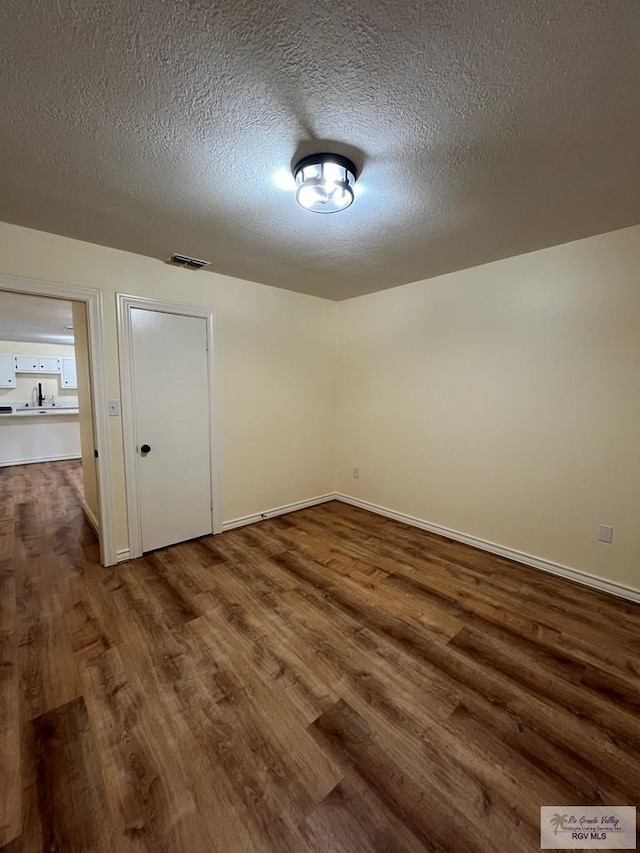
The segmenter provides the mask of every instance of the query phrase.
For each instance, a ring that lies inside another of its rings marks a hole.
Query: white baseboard
[[[335,499],[354,506],[471,546],[506,558],[577,583],[635,602],[640,604],[640,589],[630,587],[560,564],[454,530],[344,494],[336,493]]]
[[[274,508],[267,509],[262,512],[243,517],[238,518],[223,522],[222,528],[224,532],[246,525],[261,521],[272,517],[303,509],[324,503],[333,500],[337,497],[334,492]]]
[[[87,521],[92,528],[97,537],[100,538],[100,534],[99,523],[95,515],[83,499],[82,504],[82,510],[85,517]]]
[[[317,505],[323,503],[336,499],[335,493],[329,493],[317,497],[266,510],[262,512],[224,522],[222,526],[224,532],[246,525],[254,523],[276,516]],[[131,559],[129,549],[123,549],[116,552],[116,559],[118,563]]]
[[[66,455],[20,459],[4,461],[0,461],[0,467],[6,467],[48,462],[82,459],[80,454],[75,455]]]

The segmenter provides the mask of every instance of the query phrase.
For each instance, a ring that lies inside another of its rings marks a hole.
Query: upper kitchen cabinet
[[[16,388],[15,369],[15,363],[14,356],[10,355],[0,355],[0,388]]]
[[[38,356],[20,355],[14,356],[15,362],[15,371],[23,373],[39,373],[39,361]]]
[[[61,387],[66,388],[72,388],[77,389],[77,383],[76,360],[75,358],[61,358]]]
[[[60,374],[61,370],[61,358],[57,357],[49,357],[22,355],[15,355],[15,371],[18,373],[39,373]]]
[[[45,373],[52,373],[61,374],[61,358],[55,357],[40,357],[38,362],[39,364],[39,371]]]

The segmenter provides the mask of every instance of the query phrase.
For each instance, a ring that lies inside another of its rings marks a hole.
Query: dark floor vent
[[[174,265],[185,267],[185,268],[197,270],[209,265],[211,262],[179,254],[172,254],[167,261],[167,263]]]

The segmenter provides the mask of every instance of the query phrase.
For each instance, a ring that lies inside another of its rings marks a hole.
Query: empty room
[[[256,2],[4,0],[0,12],[0,849],[8,853],[448,853],[522,853],[550,849],[636,849],[640,772],[640,9],[638,0],[495,0]]]

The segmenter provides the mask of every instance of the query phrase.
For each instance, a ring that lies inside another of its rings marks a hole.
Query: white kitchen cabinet
[[[15,358],[15,371],[22,373],[36,373],[40,372],[38,356],[18,355],[13,358]]]
[[[61,358],[55,357],[40,357],[38,361],[39,368],[39,372],[46,373],[61,374]]]
[[[77,383],[76,360],[75,358],[61,358],[61,386],[64,388],[72,388],[77,389]]]
[[[57,357],[49,357],[22,355],[17,355],[14,357],[15,363],[15,372],[20,373],[38,373],[59,374],[61,371],[61,358]]]
[[[13,388],[16,386],[15,371],[15,363],[14,356],[8,355],[0,355],[0,388]]]

